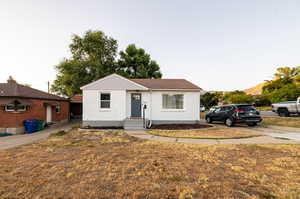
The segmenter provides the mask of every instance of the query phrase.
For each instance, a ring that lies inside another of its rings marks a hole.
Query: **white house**
[[[127,129],[134,128],[141,128],[146,124],[159,124],[182,123],[197,123],[200,119],[200,94],[201,88],[184,79],[127,79],[116,74],[112,74],[82,87],[83,95],[83,126],[96,127],[123,127]]]

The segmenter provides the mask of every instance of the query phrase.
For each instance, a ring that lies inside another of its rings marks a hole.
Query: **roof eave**
[[[168,90],[175,91],[199,91],[199,92],[203,90],[201,89],[151,89],[149,90],[156,91],[164,91]]]
[[[70,101],[70,100],[66,98],[58,99],[43,98],[41,97],[42,98],[35,97],[21,96],[0,96],[0,98],[19,98],[34,99],[46,100],[59,101]]]

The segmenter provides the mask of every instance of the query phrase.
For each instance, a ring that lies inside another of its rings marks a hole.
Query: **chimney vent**
[[[14,77],[10,76],[9,75],[9,80],[8,78],[7,83],[10,83],[17,84],[16,80],[12,78]]]

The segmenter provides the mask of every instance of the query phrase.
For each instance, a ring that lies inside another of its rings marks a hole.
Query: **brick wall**
[[[57,121],[68,120],[69,118],[69,102],[67,101],[61,101],[45,100],[33,99],[29,99],[33,104],[27,107],[27,110],[24,112],[20,112],[16,113],[12,112],[6,112],[4,106],[0,106],[0,128],[9,128],[22,127],[23,125],[23,121],[27,119],[40,119],[45,121],[46,119],[46,107],[44,104],[48,102],[49,103],[54,103],[54,102],[61,105],[61,111],[60,113],[56,113],[55,106],[52,106],[52,121]]]

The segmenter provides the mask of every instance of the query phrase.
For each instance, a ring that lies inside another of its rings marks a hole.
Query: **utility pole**
[[[47,84],[48,88],[48,93],[50,93],[50,82],[48,80]]]

